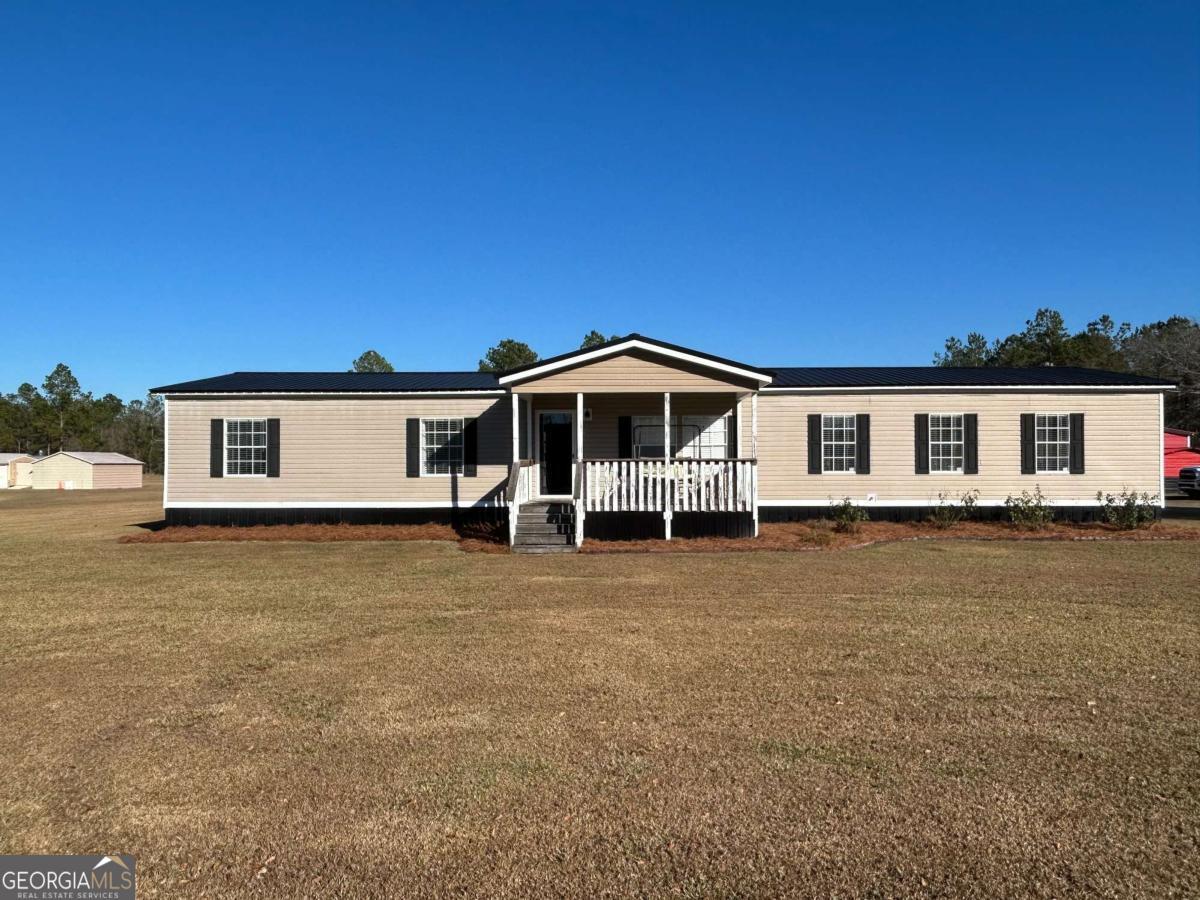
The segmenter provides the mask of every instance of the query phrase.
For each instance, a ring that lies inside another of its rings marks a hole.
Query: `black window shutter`
[[[632,416],[618,416],[618,458],[625,459],[633,458],[632,421]]]
[[[822,414],[808,414],[808,474],[822,474]]]
[[[979,469],[978,454],[978,415],[973,413],[964,414],[964,474],[978,474]]]
[[[464,477],[477,477],[478,457],[478,430],[476,417],[464,420],[463,442]]]
[[[406,423],[406,478],[420,477],[421,472],[421,462],[420,455],[421,423],[419,418],[407,418]]]
[[[1070,432],[1069,455],[1069,474],[1084,474],[1085,470],[1084,457],[1084,413],[1072,413],[1069,418]]]
[[[856,474],[870,474],[870,414],[857,414],[856,419],[856,461],[855,468]]]
[[[280,477],[280,418],[267,418],[267,477]]]
[[[929,415],[917,413],[914,417],[914,468],[915,474],[922,475],[929,474]]]
[[[1035,414],[1030,413],[1020,415],[1020,457],[1022,474],[1036,474],[1035,435]]]
[[[217,478],[223,477],[224,467],[224,419],[210,419],[210,477]]]
[[[727,445],[726,454],[728,458],[733,459],[738,457],[738,419],[736,409],[727,417],[726,423],[727,435]]]

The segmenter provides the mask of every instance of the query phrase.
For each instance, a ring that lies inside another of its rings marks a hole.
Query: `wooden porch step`
[[[516,533],[519,535],[524,534],[572,534],[575,530],[572,522],[547,522],[538,520],[526,522],[519,520]]]
[[[574,532],[517,532],[515,541],[517,545],[570,544],[574,544]]]
[[[525,553],[575,552],[575,520],[573,506],[568,503],[545,501],[523,503],[518,511],[513,552]]]

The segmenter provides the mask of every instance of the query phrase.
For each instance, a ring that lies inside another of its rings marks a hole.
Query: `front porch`
[[[512,460],[504,498],[509,510],[509,544],[523,550],[575,549],[586,538],[604,540],[702,536],[753,537],[758,529],[757,394],[749,391],[696,391],[641,393],[537,393],[527,390],[512,393]]]

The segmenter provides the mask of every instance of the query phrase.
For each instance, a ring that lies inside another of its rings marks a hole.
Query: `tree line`
[[[1068,329],[1059,311],[1040,308],[1021,331],[990,340],[979,331],[947,338],[942,351],[933,355],[935,365],[967,367],[1002,366],[1081,366],[1171,379],[1179,389],[1167,394],[1165,407],[1166,425],[1200,432],[1200,322],[1183,315],[1135,327],[1103,315],[1075,333]],[[146,463],[149,472],[161,473],[163,456],[163,407],[161,399],[153,396],[127,402],[109,393],[98,398],[84,391],[68,366],[60,362],[39,387],[24,382],[16,392],[0,396],[0,450],[40,454],[64,450],[106,450],[124,453]],[[489,348],[479,362],[479,371],[499,372],[539,361],[539,354],[527,343],[509,338]],[[353,361],[351,372],[393,372],[393,366],[382,354],[370,349]],[[593,329],[582,340],[580,349],[597,346],[613,339]]]
[[[1195,432],[1200,431],[1200,322],[1182,315],[1135,327],[1128,323],[1117,324],[1109,315],[1102,315],[1075,333],[1069,330],[1060,312],[1044,307],[1026,322],[1023,329],[1003,337],[990,339],[975,330],[963,337],[947,337],[942,351],[934,354],[934,365],[956,367],[985,367],[1076,366],[1145,375],[1172,380],[1179,388],[1165,396],[1165,424]],[[479,371],[499,372],[539,361],[539,354],[527,343],[511,338],[502,340],[488,350],[479,363]],[[369,351],[354,362],[354,371],[393,371],[389,363],[375,351]],[[583,350],[614,339],[592,329],[584,338],[579,348]]]
[[[1078,366],[1144,375],[1173,380],[1178,389],[1165,395],[1165,419],[1167,426],[1200,432],[1200,322],[1186,316],[1173,316],[1165,320],[1134,327],[1127,323],[1118,324],[1105,314],[1075,333],[1067,328],[1063,316],[1056,310],[1043,308],[1027,321],[1023,330],[990,341],[981,332],[971,332],[964,338],[948,337],[942,351],[934,355],[934,364],[941,366],[975,367],[1020,366]]]
[[[65,450],[98,450],[119,452],[144,462],[149,472],[161,474],[163,462],[163,408],[161,399],[148,394],[145,400],[123,401],[111,392],[99,397],[84,391],[68,365],[60,363],[44,379],[40,388],[25,382],[15,392],[0,396],[0,450],[40,455]]]
[[[502,340],[487,350],[484,356],[479,362],[478,372],[501,372],[527,364],[538,362],[541,357],[527,343],[510,338]],[[394,368],[384,356],[372,349],[365,352],[352,363],[351,372],[393,372]],[[585,349],[603,344],[620,336],[606,336],[593,329],[583,339],[579,349]]]

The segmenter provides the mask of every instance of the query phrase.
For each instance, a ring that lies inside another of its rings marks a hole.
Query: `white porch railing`
[[[676,459],[671,461],[647,459],[584,459],[580,504],[585,511],[606,511],[635,512],[641,511],[754,512],[757,489],[757,471],[754,459]]]
[[[515,542],[517,522],[520,506],[532,498],[532,460],[519,460],[511,464],[509,478],[506,486],[505,497],[508,507],[509,542],[511,547]]]

